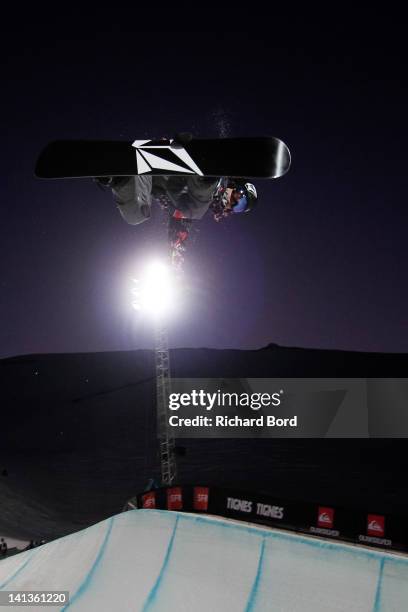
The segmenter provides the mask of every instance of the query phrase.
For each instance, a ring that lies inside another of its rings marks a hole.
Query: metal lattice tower
[[[155,322],[155,355],[156,377],[157,407],[157,422],[160,451],[161,475],[161,481],[162,485],[171,485],[175,480],[176,474],[175,441],[173,431],[168,422],[169,415],[168,408],[168,400],[171,388],[170,377],[170,361],[167,330],[163,322],[158,317]]]

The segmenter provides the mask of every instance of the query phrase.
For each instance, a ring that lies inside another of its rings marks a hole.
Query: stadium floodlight
[[[160,261],[152,261],[146,266],[140,279],[132,279],[133,285],[131,292],[133,297],[132,306],[135,310],[148,314],[155,318],[164,316],[170,312],[174,303],[174,293],[173,281],[170,268]]]

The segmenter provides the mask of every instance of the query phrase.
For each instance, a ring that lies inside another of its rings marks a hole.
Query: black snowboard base
[[[133,142],[100,140],[59,140],[49,143],[41,153],[36,164],[35,173],[38,178],[81,178],[90,177],[148,175],[196,175],[214,177],[226,176],[230,177],[277,178],[284,175],[289,169],[291,161],[289,149],[282,140],[272,137],[257,137],[255,138],[226,138],[212,139],[186,138],[184,143],[177,140],[137,140]]]

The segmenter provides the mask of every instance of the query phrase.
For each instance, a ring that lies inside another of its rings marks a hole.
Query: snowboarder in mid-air
[[[103,177],[94,179],[102,188],[111,188],[114,200],[122,216],[127,223],[137,225],[144,222],[150,218],[152,202],[156,201],[169,215],[168,234],[171,262],[179,271],[183,266],[186,243],[193,220],[200,220],[209,209],[215,220],[219,221],[233,214],[245,213],[251,210],[257,202],[257,192],[255,186],[245,179],[235,179],[198,176],[161,176],[142,175],[126,177]]]
[[[171,262],[177,271],[182,269],[187,241],[193,220],[200,220],[210,208],[216,222],[232,214],[250,211],[257,202],[257,193],[254,185],[244,179],[217,178],[194,175],[190,176],[164,175],[137,175],[135,176],[118,176],[94,178],[98,185],[104,188],[111,188],[114,200],[122,216],[127,223],[137,225],[144,222],[150,218],[152,202],[155,201],[169,214],[168,237]],[[180,133],[175,136],[174,141],[181,148],[191,140],[192,135],[188,133]]]
[[[175,267],[182,268],[185,247],[193,220],[201,219],[209,209],[217,221],[238,213],[245,213],[252,209],[257,201],[257,190],[250,180],[236,177],[253,177],[276,179],[286,174],[290,167],[291,161],[290,151],[283,141],[273,136],[255,137],[203,139],[195,138],[189,133],[179,133],[174,139],[118,141],[88,140],[56,140],[49,143],[41,152],[36,162],[35,173],[38,178],[93,178],[101,188],[112,189],[114,199],[121,214],[127,223],[137,225],[150,218],[152,202],[157,201],[167,212],[169,220],[169,242],[171,259]]]

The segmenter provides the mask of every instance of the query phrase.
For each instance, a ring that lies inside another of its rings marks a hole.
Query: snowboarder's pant
[[[117,177],[112,188],[113,196],[115,202],[121,215],[128,224],[135,225],[142,223],[151,217],[151,206],[152,176],[145,176]]]
[[[140,175],[142,176],[116,177],[112,190],[114,199],[122,216],[127,223],[137,225],[147,220],[151,214],[152,192],[166,193],[170,198],[169,211],[179,209],[187,219],[201,219],[208,210],[218,179],[197,176],[179,177],[156,176]]]

